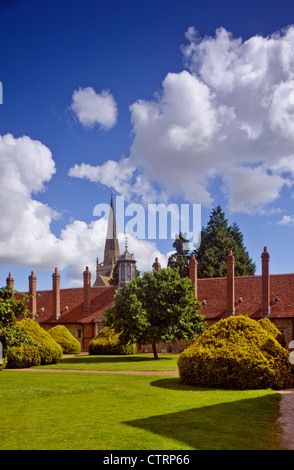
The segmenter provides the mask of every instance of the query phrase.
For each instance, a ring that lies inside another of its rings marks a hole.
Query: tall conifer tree
[[[215,277],[226,277],[226,257],[230,249],[232,250],[235,258],[235,276],[254,275],[256,267],[245,248],[243,242],[243,236],[239,229],[238,225],[234,222],[230,227],[224,213],[219,205],[212,210],[206,229],[202,229],[201,234],[201,240],[200,247],[195,251],[195,255],[198,262],[198,278]]]
[[[178,268],[180,277],[187,277],[189,273],[189,262],[190,256],[188,255],[189,251],[189,241],[185,238],[185,234],[180,233],[179,236],[175,240],[172,246],[176,249],[176,253],[174,253],[169,257],[167,266],[173,269]]]

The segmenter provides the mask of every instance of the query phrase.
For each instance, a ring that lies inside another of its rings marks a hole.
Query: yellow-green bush
[[[281,346],[285,347],[286,345],[284,336],[278,329],[267,317],[260,319],[258,322],[264,329],[274,336],[274,337],[281,345]]]
[[[7,363],[7,359],[8,358],[4,357],[3,356],[2,363],[0,363],[0,371],[4,369],[6,367]]]
[[[27,331],[28,331],[31,337],[36,344],[32,345],[26,344],[22,344],[21,346],[13,348],[16,357],[9,354],[7,367],[19,368],[28,367],[35,365],[40,365],[56,363],[62,358],[62,349],[48,332],[46,332],[36,321],[29,319],[20,321],[20,325]]]
[[[245,316],[233,316],[216,323],[199,336],[193,344],[180,354],[178,362],[179,373],[182,383],[204,387],[231,389],[257,389],[268,388],[277,389],[290,388],[294,386],[294,368],[290,363],[288,357],[288,351],[281,346],[275,338],[256,321]]]
[[[134,354],[136,351],[136,344],[130,343],[125,344],[120,341],[120,337],[121,333],[116,334],[113,328],[109,327],[104,327],[91,341],[88,349],[90,355],[125,355]]]
[[[62,348],[64,354],[79,354],[81,351],[81,345],[79,341],[74,337],[64,325],[56,325],[48,331],[48,332]]]

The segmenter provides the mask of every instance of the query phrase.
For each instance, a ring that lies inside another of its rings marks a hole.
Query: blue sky
[[[125,197],[126,204],[139,203],[146,208],[148,203],[201,204],[201,225],[206,226],[212,208],[220,203],[230,223],[236,221],[244,236],[244,242],[260,273],[260,254],[266,245],[271,257],[271,273],[294,272],[294,251],[292,245],[294,226],[294,28],[294,6],[292,1],[196,1],[180,0],[132,1],[29,1],[0,2],[0,42],[1,58],[0,77],[3,87],[3,102],[0,106],[0,278],[3,286],[9,271],[14,276],[16,289],[27,290],[29,273],[34,270],[38,277],[38,288],[51,288],[51,275],[56,265],[62,273],[62,287],[81,285],[83,268],[88,264],[94,277],[96,255],[102,262],[106,222],[92,216],[96,204],[109,203],[111,191]],[[164,266],[174,240],[136,240],[130,236],[129,245],[137,258],[139,270],[150,269],[156,255]],[[122,248],[125,240],[121,233],[120,239]]]

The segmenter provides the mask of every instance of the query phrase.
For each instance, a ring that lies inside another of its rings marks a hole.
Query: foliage
[[[199,247],[194,253],[198,262],[198,278],[226,277],[226,257],[230,248],[235,258],[235,276],[254,275],[256,267],[250,258],[243,244],[243,236],[239,229],[238,225],[234,222],[230,227],[220,206],[218,206],[211,211],[210,219],[206,228],[201,230],[201,243]]]
[[[258,321],[261,326],[267,331],[280,343],[282,347],[286,347],[285,338],[284,336],[272,322],[267,318],[263,318]]]
[[[272,335],[268,332],[256,321],[245,316],[232,317],[219,321],[209,328],[188,348],[179,356],[178,365],[180,377],[183,383],[197,386],[228,389],[261,389],[268,388],[277,389],[290,388],[294,386],[294,368],[288,360],[288,351],[281,346]]]
[[[26,344],[28,345],[34,343],[27,331],[23,329],[18,321],[15,321],[19,318],[28,318],[30,314],[27,307],[28,299],[26,295],[16,291],[13,292],[10,288],[4,287],[0,289],[0,338],[3,348],[3,354],[4,360],[0,368],[0,370],[4,368],[7,362],[7,355],[14,355],[14,347],[22,344]]]
[[[62,357],[62,348],[56,342],[51,335],[42,328],[38,323],[31,319],[24,319],[19,322],[21,327],[29,334],[34,342],[34,344],[27,344],[25,343],[13,348],[14,349],[13,354],[8,354],[8,367],[20,368],[46,364],[57,363]]]
[[[137,349],[136,344],[132,343],[129,341],[126,343],[121,340],[121,333],[115,333],[114,328],[108,327],[104,327],[91,341],[89,345],[89,355],[127,355],[136,353]]]
[[[78,355],[81,351],[81,345],[79,341],[74,337],[64,325],[56,325],[55,327],[51,328],[48,332],[61,347],[64,354],[72,354],[77,353]]]
[[[184,235],[180,232],[179,236],[174,240],[173,247],[175,248],[176,252],[169,257],[167,266],[173,269],[178,268],[180,277],[185,277],[189,275],[189,255],[188,257],[189,249],[189,241],[185,237],[185,233]]]
[[[195,339],[198,333],[204,331],[204,317],[197,312],[202,308],[200,302],[194,297],[191,280],[187,277],[181,279],[177,269],[166,268],[158,271],[146,272],[141,277],[131,281],[114,295],[115,305],[105,312],[108,324],[114,326],[116,332],[122,332],[122,338],[126,341],[137,342],[143,344],[152,344],[154,356],[157,359],[156,344],[161,341],[170,342],[176,340],[188,340]]]

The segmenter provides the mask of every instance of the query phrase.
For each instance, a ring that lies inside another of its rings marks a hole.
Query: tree
[[[122,332],[122,340],[136,342],[143,344],[152,344],[154,358],[158,359],[155,345],[161,341],[170,342],[176,340],[194,340],[204,329],[204,317],[197,312],[201,309],[201,304],[194,296],[191,280],[187,277],[181,278],[177,269],[166,268],[156,271],[143,273],[142,277],[132,280],[115,294],[115,305],[105,312],[108,325],[113,325],[116,332]]]
[[[189,249],[189,241],[185,237],[185,233],[184,235],[180,232],[179,236],[175,240],[172,246],[176,249],[176,253],[174,253],[169,257],[167,266],[173,269],[178,268],[180,277],[185,277],[189,275],[189,255],[188,257]]]
[[[250,258],[243,244],[243,236],[239,229],[238,225],[234,222],[230,227],[224,213],[219,205],[212,211],[206,228],[201,230],[201,242],[199,248],[195,251],[195,255],[198,262],[198,278],[215,277],[222,277],[226,276],[226,257],[230,248],[235,258],[235,276],[254,275],[256,267]]]
[[[22,343],[27,344],[35,344],[28,332],[23,328],[20,325],[16,320],[19,318],[27,318],[31,315],[28,310],[27,306],[28,300],[27,296],[16,291],[12,292],[10,288],[4,287],[0,289],[0,338],[3,348],[3,354],[4,358],[8,355],[15,355],[13,348],[14,346],[18,346]]]

